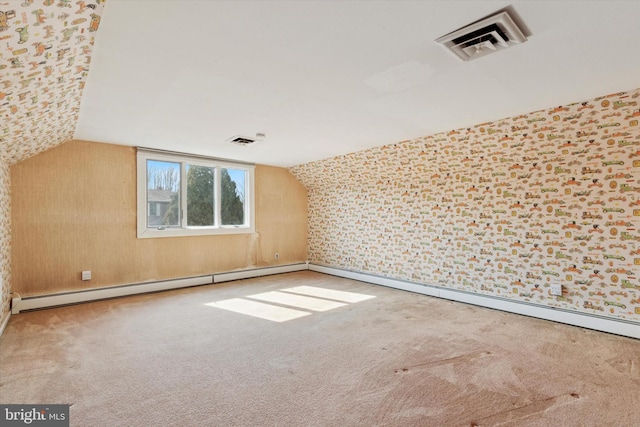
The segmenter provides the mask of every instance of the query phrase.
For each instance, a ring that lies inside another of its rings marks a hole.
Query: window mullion
[[[253,201],[253,196],[251,192],[253,188],[253,176],[249,172],[245,170],[245,177],[244,198],[243,202],[244,204],[245,222],[244,226],[252,226],[253,216],[251,213],[253,210],[253,206],[252,199]]]
[[[214,226],[219,228],[221,225],[221,178],[220,167],[215,167],[214,190],[213,188],[214,194],[214,213],[215,221]]]
[[[188,228],[187,219],[187,166],[186,162],[181,162],[180,179],[180,220],[181,228]]]

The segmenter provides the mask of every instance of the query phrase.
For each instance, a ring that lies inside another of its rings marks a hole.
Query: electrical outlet
[[[275,253],[275,258],[276,260],[279,259],[279,255],[280,257],[279,253]]]
[[[550,291],[551,291],[551,295],[556,296],[562,296],[562,285],[560,284],[551,284]]]
[[[92,276],[91,275],[91,271],[82,271],[81,275],[81,279],[84,281],[86,281],[91,280]]]

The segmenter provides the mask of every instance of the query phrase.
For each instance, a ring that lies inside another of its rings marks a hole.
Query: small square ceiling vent
[[[257,141],[256,140],[252,138],[240,136],[235,136],[231,138],[228,141],[234,144],[245,146],[253,144]]]
[[[250,137],[238,135],[231,137],[227,141],[237,145],[243,146],[247,146],[260,142],[265,138],[265,134],[261,133],[257,133],[255,137]]]
[[[439,38],[435,41],[441,44],[448,50],[464,61],[467,61],[481,57],[493,52],[506,49],[514,45],[525,42],[527,39],[520,28],[516,24],[506,11],[481,20]]]

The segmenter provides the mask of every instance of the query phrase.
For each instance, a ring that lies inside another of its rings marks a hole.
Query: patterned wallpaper
[[[11,205],[10,194],[10,176],[9,165],[5,162],[0,161],[0,276],[2,283],[0,286],[0,325],[4,321],[5,317],[9,312],[9,301],[11,273],[10,268],[11,251],[10,228],[10,210]]]
[[[104,6],[104,0],[83,1],[61,0],[0,0],[0,274],[3,280],[1,293],[0,322],[4,320],[9,308],[10,278],[10,198],[9,165],[32,156],[52,147],[72,139],[77,122],[82,92],[88,71],[95,34],[98,28]]]
[[[447,287],[640,322],[640,89],[638,89],[425,137],[294,167],[290,170],[309,190],[309,259],[313,263]],[[561,298],[550,295],[550,284],[561,283],[565,289]]]
[[[0,0],[0,118],[0,160],[15,163],[71,139],[76,127],[82,92],[88,71],[94,40],[104,6],[104,0],[83,1],[61,0],[13,0],[8,2]]]

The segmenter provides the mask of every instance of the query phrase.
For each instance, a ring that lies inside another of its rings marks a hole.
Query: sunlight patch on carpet
[[[313,313],[297,309],[323,312],[374,298],[375,296],[351,292],[341,291],[310,286],[300,286],[250,295],[243,298],[236,298],[204,304],[205,305],[276,322],[283,322],[306,316]],[[252,301],[258,300],[263,302]]]
[[[299,286],[291,288],[282,289],[282,291],[315,297],[324,298],[349,303],[354,303],[363,301],[374,298],[375,296],[363,294],[316,287],[310,286]]]
[[[264,319],[276,322],[283,322],[305,316],[312,314],[311,313],[273,305],[237,298],[209,303],[205,305]]]
[[[249,295],[248,298],[290,306],[303,309],[322,312],[336,308],[345,306],[348,304],[323,299],[283,292],[273,291],[274,292],[269,292],[252,295]]]

